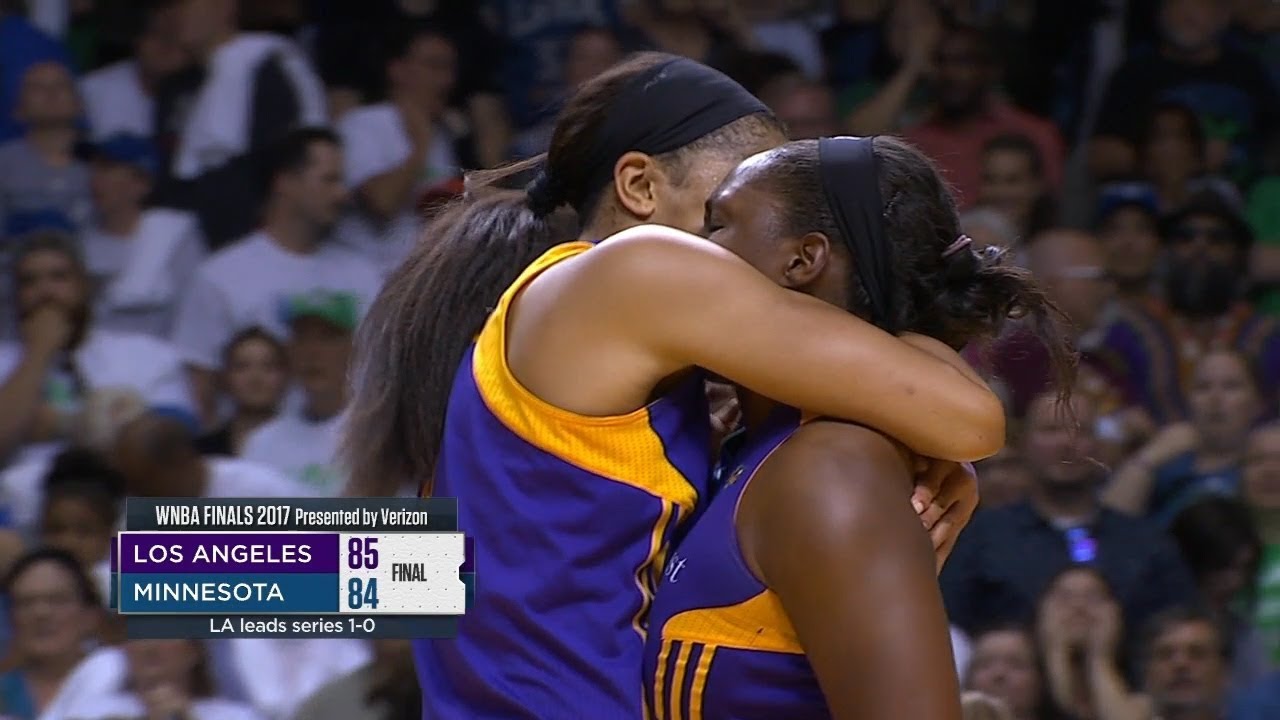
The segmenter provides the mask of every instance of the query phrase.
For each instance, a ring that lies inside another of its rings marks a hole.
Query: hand
[[[1090,617],[1090,625],[1087,636],[1087,649],[1092,656],[1098,659],[1114,659],[1120,636],[1122,623],[1120,609],[1116,603],[1109,601],[1103,601],[1091,608]]]
[[[47,355],[52,355],[67,346],[73,329],[69,314],[60,306],[51,303],[47,303],[37,308],[23,320],[21,334],[24,346],[27,351]]]
[[[1061,601],[1051,596],[1044,599],[1036,625],[1037,635],[1043,650],[1047,654],[1068,652],[1071,644],[1066,614]]]
[[[172,720],[176,717],[186,717],[190,701],[188,697],[174,685],[166,683],[162,683],[149,687],[141,692],[140,696],[147,712],[147,720]]]
[[[741,408],[733,386],[718,382],[707,382],[706,387],[706,392],[711,413],[711,420],[713,443],[713,448],[718,449],[720,445],[727,436],[736,429],[741,419]]]
[[[917,465],[916,483],[912,495],[912,502],[930,536],[937,558],[937,565],[939,572],[953,550],[961,532],[971,519],[978,506],[979,496],[976,472],[971,464],[928,459],[920,459]]]
[[[915,17],[912,22],[912,36],[903,61],[904,67],[921,75],[930,75],[934,66],[936,49],[942,37],[942,27],[935,13],[930,10],[921,10],[914,13]]]

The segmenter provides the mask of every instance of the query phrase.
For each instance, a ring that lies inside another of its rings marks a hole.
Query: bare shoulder
[[[834,475],[851,480],[870,474],[881,475],[888,472],[907,472],[907,456],[901,445],[877,431],[855,423],[823,419],[807,423],[800,427],[778,451],[775,458],[793,475],[828,477]]]
[[[690,263],[696,266],[711,263],[745,264],[741,260],[728,251],[701,237],[672,228],[658,225],[640,225],[617,233],[600,242],[592,251],[582,255],[583,265],[592,267],[592,274],[607,273],[614,268],[630,274],[644,274],[650,270],[661,276],[667,275],[672,271],[688,272]]]

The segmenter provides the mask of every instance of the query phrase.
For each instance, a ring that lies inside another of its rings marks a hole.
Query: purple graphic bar
[[[111,572],[118,572],[119,567],[118,552],[118,545],[115,541],[110,544],[110,568]]]
[[[467,535],[464,539],[464,561],[459,571],[461,573],[474,573],[474,539]]]
[[[339,569],[338,533],[121,533],[118,563],[120,573],[336,573]]]

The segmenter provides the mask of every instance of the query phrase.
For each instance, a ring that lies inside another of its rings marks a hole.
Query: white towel
[[[144,212],[134,237],[130,240],[127,258],[123,267],[104,290],[104,300],[113,309],[137,309],[157,307],[171,302],[178,294],[171,268],[175,255],[185,242],[192,242],[192,236],[199,233],[196,217],[183,211],[155,208]]]
[[[218,49],[208,67],[208,73],[185,125],[173,170],[178,179],[191,179],[220,166],[249,150],[253,93],[255,89],[254,76],[264,62],[273,57],[279,60],[297,95],[300,107],[299,126],[326,125],[327,115],[324,90],[302,51],[291,40],[265,33],[245,33]]]

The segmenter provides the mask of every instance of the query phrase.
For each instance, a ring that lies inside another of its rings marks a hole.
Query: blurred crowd
[[[387,273],[404,257],[433,208],[462,192],[462,172],[541,153],[564,95],[635,49],[658,49],[703,61],[737,78],[786,121],[793,136],[900,134],[930,154],[949,177],[975,243],[1002,246],[1037,277],[1071,321],[1082,360],[1071,420],[1049,393],[1047,352],[1020,326],[967,353],[1008,402],[1010,436],[1007,450],[978,466],[983,505],[941,576],[959,670],[967,689],[1001,700],[1015,720],[1260,720],[1280,718],[1280,258],[1280,2],[1256,0],[0,0],[0,566],[4,566],[0,719],[418,720],[417,687],[406,642],[334,640],[127,641],[107,610],[109,542],[126,496],[337,496],[346,479],[335,457],[354,330]]]

